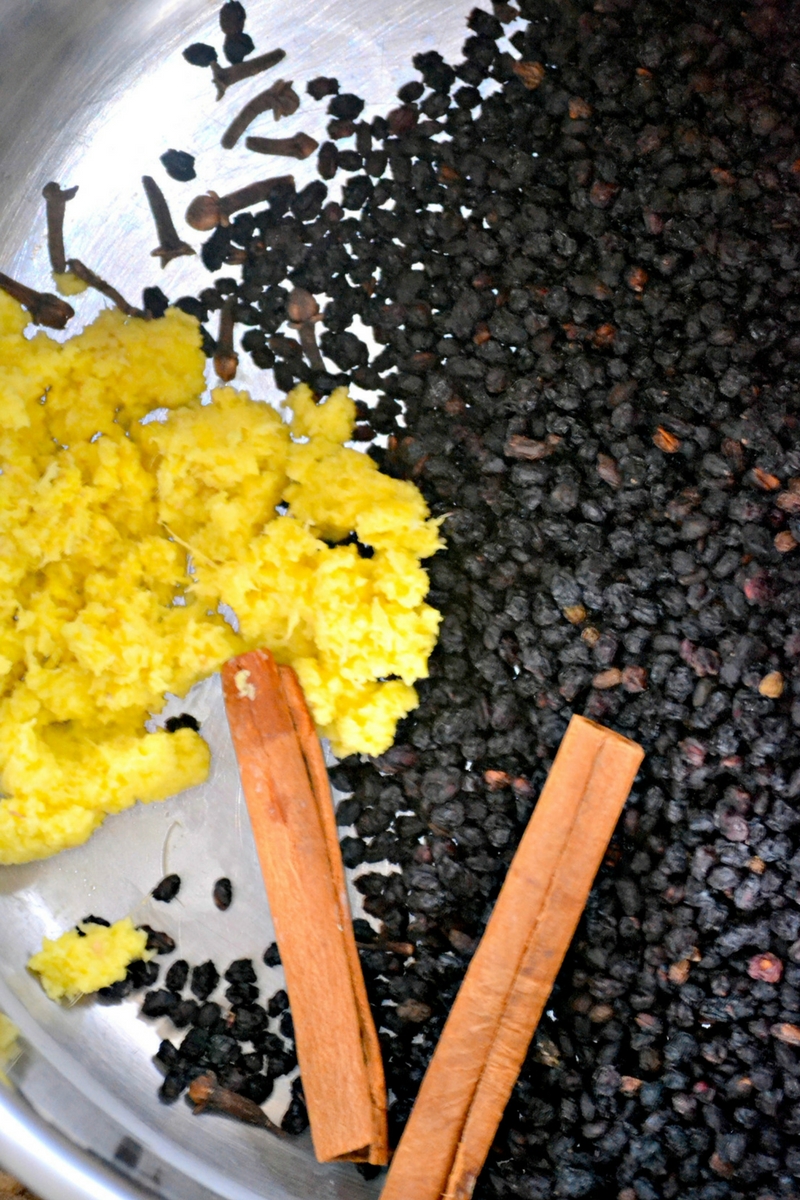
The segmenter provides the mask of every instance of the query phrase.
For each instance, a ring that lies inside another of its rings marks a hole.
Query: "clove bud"
[[[290,81],[278,80],[275,84],[252,99],[241,111],[227,129],[221,140],[223,148],[232,149],[246,129],[257,116],[271,109],[276,121],[282,117],[292,115],[299,106],[299,98]]]
[[[286,1136],[284,1131],[270,1120],[258,1104],[244,1096],[220,1086],[214,1074],[210,1072],[197,1077],[191,1083],[188,1090],[188,1097],[194,1105],[195,1114],[210,1111],[229,1116],[244,1123],[267,1129],[281,1137]]]
[[[219,332],[216,351],[213,360],[216,372],[221,381],[228,384],[235,376],[238,368],[238,358],[233,345],[235,296],[228,296],[224,302],[221,310]]]
[[[230,224],[229,217],[235,212],[267,201],[276,188],[288,185],[294,186],[294,176],[281,176],[255,182],[223,197],[212,191],[197,197],[190,203],[185,216],[186,222],[193,228],[200,231],[207,231],[219,225],[226,226]]]
[[[156,226],[159,246],[150,253],[155,257],[160,257],[162,269],[174,258],[185,255],[193,255],[195,252],[193,248],[180,239],[171,216],[165,196],[154,179],[146,175],[141,178]]]
[[[46,184],[42,191],[42,195],[46,202],[48,237],[48,249],[53,273],[62,274],[66,273],[66,259],[63,235],[63,231],[66,203],[76,195],[78,186],[62,190],[58,183],[51,181]]]
[[[290,293],[287,301],[286,308],[292,328],[298,330],[300,343],[312,369],[324,371],[325,365],[316,341],[314,324],[322,319],[317,301],[313,295],[305,289],[297,288]]]
[[[246,138],[246,149],[259,153],[278,156],[291,157],[302,160],[310,156],[318,147],[318,142],[304,132],[300,132],[292,137],[280,139],[253,136]]]
[[[148,319],[148,314],[130,305],[121,294],[111,285],[90,269],[81,260],[71,259],[67,261],[67,267],[71,273],[90,287],[109,298],[128,317],[138,317]]]
[[[276,65],[287,55],[283,49],[277,49],[246,61],[239,62],[227,67],[222,67],[216,61],[211,64],[213,77],[217,90],[217,101],[221,100],[229,86],[244,79],[252,77],[269,69]]]
[[[50,293],[40,293],[16,281],[7,275],[0,273],[0,288],[16,300],[28,310],[34,323],[56,329],[64,329],[67,323],[74,315],[74,310],[66,301]]]

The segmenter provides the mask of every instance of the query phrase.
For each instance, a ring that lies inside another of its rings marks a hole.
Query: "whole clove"
[[[268,138],[253,136],[247,138],[245,144],[247,149],[262,154],[296,158],[302,160],[310,156],[318,147],[318,141],[303,132],[301,132],[289,138]]]
[[[228,87],[235,83],[251,77],[270,69],[281,61],[286,56],[286,52],[279,48],[251,59],[223,67],[216,61],[212,63],[212,75],[217,91],[217,100],[222,99]]]
[[[68,270],[88,286],[106,296],[127,316],[147,318],[148,314],[128,303],[120,292],[84,264],[80,259],[68,259],[67,264]],[[55,327],[63,329],[63,324]]]
[[[316,341],[314,324],[322,319],[317,301],[312,294],[305,289],[295,288],[287,299],[286,310],[292,327],[298,331],[300,343],[311,367],[316,370],[325,371],[325,364]]]
[[[207,231],[219,226],[226,226],[230,224],[229,218],[233,213],[260,203],[266,202],[276,189],[285,185],[294,186],[294,176],[280,176],[256,182],[220,198],[214,190],[195,198],[188,207],[185,217],[186,221],[191,227],[200,231]]]
[[[77,193],[78,186],[63,190],[57,182],[51,181],[46,184],[42,191],[42,195],[46,202],[49,256],[53,273],[64,274],[66,270],[66,259],[63,235],[63,227],[66,205]]]
[[[40,293],[14,280],[3,273],[0,273],[0,288],[15,299],[27,309],[35,323],[57,329],[63,329],[70,318],[74,316],[74,311],[70,305],[59,297],[49,293]]]
[[[221,140],[222,147],[232,149],[247,128],[255,118],[268,110],[272,110],[276,121],[295,112],[299,106],[299,98],[290,81],[278,80],[275,84],[256,96],[244,107],[225,132]]]
[[[216,351],[213,360],[215,369],[218,376],[224,383],[230,382],[235,376],[238,368],[238,356],[234,349],[233,343],[235,296],[227,297],[221,309],[219,332]]]
[[[211,1072],[198,1076],[190,1085],[188,1091],[189,1098],[193,1104],[195,1115],[207,1111],[222,1114],[244,1123],[267,1129],[280,1137],[286,1137],[285,1132],[270,1120],[259,1105],[241,1094],[220,1086],[215,1075]]]
[[[180,239],[171,216],[165,196],[154,179],[146,174],[142,181],[155,223],[159,245],[150,253],[154,257],[160,257],[162,269],[174,258],[195,253],[193,248]]]

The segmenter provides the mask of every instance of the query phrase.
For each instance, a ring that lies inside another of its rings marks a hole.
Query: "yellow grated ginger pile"
[[[28,960],[28,969],[39,975],[42,986],[50,999],[71,1001],[123,980],[131,963],[138,960],[149,961],[154,952],[146,950],[147,932],[134,927],[130,918],[125,918],[108,927],[89,921],[84,922],[55,939],[44,938],[41,950]]]
[[[166,691],[181,696],[231,656],[262,645],[297,670],[319,729],[338,753],[381,753],[391,744],[397,721],[418,703],[413,682],[425,675],[441,617],[424,602],[429,580],[420,562],[440,548],[439,530],[416,486],[382,475],[369,457],[344,446],[354,427],[354,405],[343,388],[318,406],[304,384],[289,395],[290,427],[273,408],[229,387],[215,390],[211,404],[202,405],[204,363],[197,321],[176,309],[150,323],[105,310],[83,333],[60,345],[42,333],[26,340],[27,313],[0,293],[0,795],[0,863],[27,862],[84,842],[109,813],[174,794],[205,779],[210,755],[203,739],[192,730],[145,732],[146,717],[161,710]],[[375,553],[362,558],[354,545],[334,545],[352,532]],[[232,607],[240,623],[238,636],[218,612],[221,602]],[[164,423],[139,421],[158,406],[171,410]]]

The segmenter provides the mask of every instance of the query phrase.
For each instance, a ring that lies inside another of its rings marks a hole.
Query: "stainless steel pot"
[[[126,914],[177,933],[181,954],[193,962],[255,956],[272,940],[270,920],[216,679],[167,711],[191,710],[200,718],[215,755],[209,782],[185,795],[111,818],[87,845],[40,864],[0,869],[0,1007],[20,1026],[22,1051],[11,1072],[13,1087],[0,1086],[0,1162],[47,1200],[160,1196],[172,1200],[268,1197],[272,1200],[353,1200],[376,1195],[377,1185],[364,1182],[352,1167],[321,1167],[315,1162],[308,1137],[281,1144],[263,1132],[213,1118],[196,1119],[183,1102],[167,1108],[156,1097],[159,1077],[150,1059],[168,1030],[139,1018],[133,1000],[113,1008],[87,1002],[66,1010],[49,1002],[24,965],[43,937],[56,935],[91,911],[116,919]],[[83,259],[136,301],[144,285],[159,283],[173,300],[210,282],[198,258],[176,260],[163,273],[149,254],[156,242],[139,177],[150,172],[162,182],[177,220],[194,194],[208,188],[227,191],[272,171],[246,150],[222,151],[218,137],[258,83],[240,84],[217,105],[208,72],[187,66],[179,51],[191,41],[221,42],[213,0],[7,0],[0,18],[0,157],[3,201],[0,210],[0,269],[41,288],[50,288],[41,187],[50,179],[81,187],[66,216],[68,252]],[[278,72],[304,95],[299,113],[281,124],[281,134],[305,131],[323,140],[327,115],[304,92],[305,82],[318,74],[332,74],[369,101],[366,117],[387,109],[398,86],[412,76],[411,54],[430,47],[455,56],[464,38],[468,0],[327,0],[249,0],[248,28],[261,51],[281,45],[288,53]],[[167,179],[157,159],[169,146],[196,154],[199,179],[183,186]],[[181,873],[185,885],[168,910],[142,899],[167,870]],[[225,873],[237,889],[232,909],[220,915],[211,902],[212,882]],[[238,379],[266,400],[272,398],[272,381],[252,369]],[[79,322],[92,318],[101,303],[90,292],[76,299]],[[262,984],[268,995],[280,985],[280,970],[263,967]],[[300,186],[315,176],[313,160],[292,166]],[[276,1113],[286,1101],[286,1089],[269,1102]]]

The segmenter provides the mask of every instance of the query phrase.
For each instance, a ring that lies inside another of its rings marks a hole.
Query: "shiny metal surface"
[[[49,1002],[24,965],[43,937],[56,935],[91,911],[116,919],[128,914],[176,934],[180,955],[195,963],[211,957],[221,966],[240,956],[259,956],[273,935],[221,701],[218,679],[197,687],[189,703],[172,700],[164,715],[189,709],[199,717],[214,754],[211,778],[192,792],[111,818],[87,845],[41,864],[0,869],[0,1006],[21,1028],[23,1051],[11,1072],[14,1088],[0,1087],[0,1161],[46,1200],[94,1200],[157,1195],[172,1199],[360,1200],[378,1193],[350,1167],[321,1167],[314,1161],[308,1137],[281,1143],[263,1132],[213,1118],[195,1118],[184,1101],[166,1108],[155,1097],[159,1079],[151,1059],[167,1024],[140,1019],[133,1000],[111,1008],[84,1001],[67,1010]],[[162,271],[150,254],[157,241],[139,179],[150,172],[162,183],[183,236],[199,249],[200,239],[181,223],[188,200],[209,187],[221,192],[286,169],[283,163],[219,147],[219,137],[239,107],[261,86],[259,79],[235,86],[216,104],[209,73],[186,65],[179,50],[193,40],[222,44],[212,0],[5,0],[0,17],[0,171],[0,268],[34,286],[50,288],[41,187],[50,178],[81,187],[67,214],[66,247],[137,303],[143,286],[159,283],[173,300],[210,282],[198,257],[178,259]],[[269,78],[293,79],[302,99],[300,111],[280,125],[281,136],[304,130],[322,141],[328,117],[305,93],[306,80],[329,73],[369,101],[366,118],[390,105],[397,87],[411,77],[411,54],[429,47],[457,56],[470,0],[284,0],[248,0],[248,27],[260,52],[281,45],[288,57]],[[157,159],[169,146],[196,154],[198,180],[182,185],[167,178]],[[185,881],[179,897],[168,907],[145,898],[166,871],[178,871]],[[228,913],[218,913],[211,901],[212,882],[224,873],[232,877],[237,894]],[[251,368],[240,377],[260,398],[273,399],[272,381]],[[89,292],[74,301],[79,321],[90,319],[103,302]],[[261,966],[261,985],[270,995],[281,983],[281,972]],[[314,158],[290,165],[300,185],[314,177]],[[271,1116],[280,1116],[289,1089],[284,1086],[267,1104]],[[251,131],[265,134],[276,127],[264,116]]]

